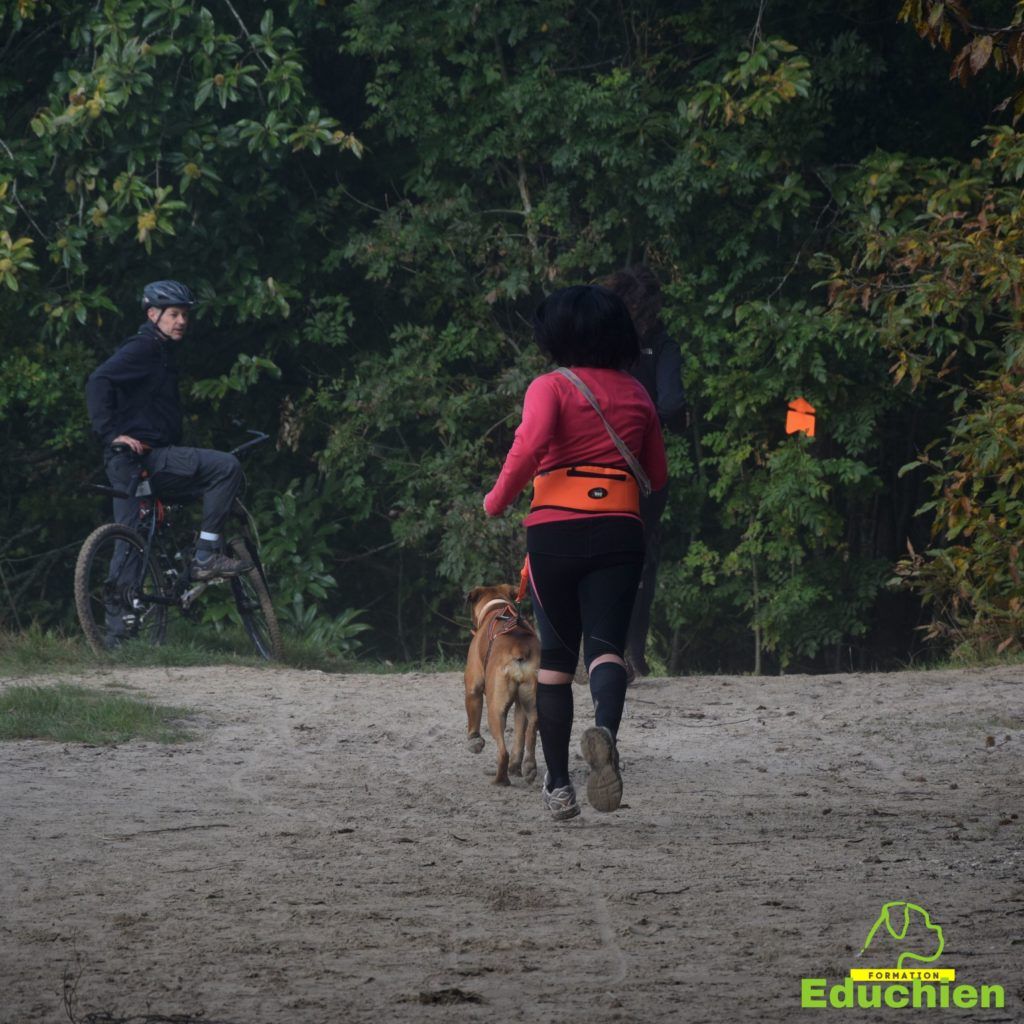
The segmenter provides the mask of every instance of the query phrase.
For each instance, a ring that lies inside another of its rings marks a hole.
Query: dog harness
[[[487,602],[480,613],[481,620],[491,606],[500,606],[502,610],[497,614],[490,618],[487,627],[487,637],[488,641],[483,660],[483,669],[485,673],[487,665],[495,640],[500,636],[513,634],[526,635],[536,635],[532,626],[523,617],[516,605],[509,601],[498,598]]]

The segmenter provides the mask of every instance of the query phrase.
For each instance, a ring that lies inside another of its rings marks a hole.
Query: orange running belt
[[[628,470],[602,466],[582,465],[561,468],[539,473],[533,480],[534,491],[530,510],[553,509],[598,514],[621,513],[639,514],[639,484]]]

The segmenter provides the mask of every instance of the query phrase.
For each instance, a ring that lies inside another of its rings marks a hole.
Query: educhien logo
[[[801,978],[801,1004],[802,1008],[839,1009],[892,1007],[918,1009],[922,1008],[937,1009],[1004,1008],[1005,996],[1002,985],[956,983],[956,969],[935,965],[945,948],[943,929],[921,905],[905,901],[886,902],[868,932],[858,956],[874,959],[895,958],[894,965],[852,969],[842,982],[831,984],[824,978]]]

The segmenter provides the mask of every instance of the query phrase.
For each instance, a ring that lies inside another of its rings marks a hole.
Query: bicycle
[[[157,646],[165,640],[169,608],[177,608],[186,619],[196,624],[200,617],[198,601],[209,587],[226,584],[230,587],[239,618],[257,653],[266,660],[279,660],[284,656],[281,634],[259,552],[257,534],[251,514],[237,497],[230,513],[227,549],[233,557],[253,561],[253,569],[239,577],[194,582],[189,574],[197,531],[191,531],[183,543],[175,518],[191,498],[176,499],[168,504],[152,493],[147,478],[140,477],[133,496],[109,486],[89,485],[87,490],[115,497],[140,499],[138,525],[133,527],[111,522],[96,528],[86,539],[77,557],[74,584],[76,610],[88,643],[97,655],[104,656],[128,640],[140,640]],[[255,437],[229,453],[241,458],[270,437],[263,432],[248,430]]]

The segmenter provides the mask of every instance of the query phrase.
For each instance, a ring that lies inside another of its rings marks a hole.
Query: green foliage
[[[973,433],[946,435],[947,415],[982,408],[973,381],[997,381],[1014,363],[1008,325],[1021,274],[1012,195],[1024,157],[1011,129],[994,131],[984,158],[968,150],[995,101],[983,80],[966,91],[947,85],[945,62],[865,0],[840,6],[821,0],[777,11],[743,2],[542,3],[249,0],[203,7],[176,0],[119,0],[98,5],[22,0],[0,12],[0,374],[1,468],[8,488],[0,508],[0,586],[6,623],[69,621],[68,558],[98,517],[94,504],[61,499],[97,468],[80,400],[84,377],[134,326],[130,309],[144,281],[185,277],[203,299],[194,331],[181,348],[190,442],[228,448],[231,419],[275,433],[279,445],[249,469],[274,596],[293,633],[410,662],[460,650],[460,595],[476,583],[515,579],[524,553],[518,512],[488,521],[479,506],[512,439],[523,391],[544,365],[530,342],[529,315],[545,292],[644,259],[665,282],[665,323],[682,344],[692,427],[668,440],[673,477],[655,619],[655,654],[673,667],[733,668],[822,665],[857,644],[872,646],[881,582],[910,537],[920,550],[920,474],[897,472],[920,453],[952,473]],[[784,436],[785,404],[799,394],[819,409],[817,439]],[[946,4],[932,28],[941,35],[963,4]],[[992,63],[1008,55],[1012,34],[993,39]],[[914,23],[939,8],[926,2],[903,12]]]
[[[901,472],[924,472],[933,497],[918,509],[932,519],[931,544],[897,565],[897,577],[918,589],[934,609],[928,636],[1000,651],[1024,638],[1018,548],[1024,517],[1021,435],[1024,419],[1021,385],[1024,343],[1020,317],[1024,259],[1024,235],[1019,182],[1024,173],[1024,137],[1008,127],[989,132],[977,157],[968,164],[891,159],[859,187],[866,211],[854,220],[848,260],[835,262],[830,283],[834,314],[845,319],[858,308],[892,358],[893,379],[946,409],[949,422]]]
[[[214,380],[197,381],[192,388],[193,397],[209,399],[215,407],[230,392],[246,392],[260,381],[261,374],[265,372],[280,378],[280,370],[273,361],[260,357],[254,357],[241,353],[237,358],[236,362],[229,372]]]
[[[391,462],[396,537],[405,545],[439,544],[439,572],[463,587],[480,581],[489,564],[512,580],[522,556],[516,522],[486,523],[479,510],[481,480],[493,474],[510,441],[509,394],[517,399],[539,366],[521,322],[542,291],[610,269],[642,249],[668,279],[670,323],[684,336],[691,398],[702,407],[708,459],[699,470],[717,477],[700,497],[718,503],[718,526],[687,518],[691,544],[711,528],[704,545],[720,565],[711,605],[719,616],[733,619],[743,609],[784,663],[862,631],[880,573],[872,557],[852,561],[840,528],[837,495],[865,498],[876,484],[867,465],[839,455],[821,464],[839,479],[811,495],[812,531],[796,530],[781,507],[805,482],[786,457],[773,459],[786,399],[799,392],[823,398],[863,454],[862,395],[846,408],[850,373],[820,312],[787,295],[785,266],[769,251],[800,231],[821,193],[796,167],[806,142],[798,106],[812,95],[811,62],[790,43],[771,38],[746,49],[722,44],[706,59],[693,60],[697,41],[681,55],[653,41],[670,27],[684,40],[701,18],[654,13],[632,48],[608,32],[591,45],[574,30],[571,4],[548,4],[527,12],[496,3],[477,5],[471,18],[456,17],[454,5],[398,14],[389,3],[363,3],[355,10],[349,47],[375,61],[370,125],[391,139],[414,141],[404,192],[347,251],[372,277],[400,290],[413,314],[432,314],[437,328],[426,332],[413,321],[394,326],[391,351],[367,357],[373,369],[344,393],[345,444],[327,447],[326,465],[354,458],[351,432],[378,439],[365,455]],[[692,624],[694,581],[670,569],[662,576],[662,603],[674,631]],[[796,565],[821,566],[822,557],[842,560],[845,587],[794,575]],[[778,274],[771,301],[748,300]],[[675,462],[691,474],[695,464],[688,452]],[[762,499],[780,492],[778,516]],[[759,596],[757,574],[777,595]],[[670,530],[688,515],[670,509]],[[427,394],[418,387],[423,377],[438,382]],[[865,358],[861,372],[878,380]]]
[[[370,628],[366,623],[355,621],[361,612],[355,609],[347,609],[330,617],[322,615],[316,605],[305,606],[300,595],[295,598],[290,606],[285,606],[283,618],[285,624],[295,630],[295,635],[308,640],[317,647],[328,650],[333,654],[350,659],[358,655],[360,646],[357,636]]]
[[[301,481],[292,479],[281,494],[269,492],[258,497],[256,504],[257,522],[264,524],[260,537],[260,551],[282,627],[293,637],[301,638],[336,655],[351,658],[359,652],[358,635],[370,627],[355,620],[362,612],[351,608],[327,614],[322,610],[339,584],[329,568],[334,558],[333,539],[341,528],[339,486],[310,476]],[[226,591],[221,600],[204,602],[204,622],[240,624],[234,602]]]
[[[304,600],[307,595],[320,600],[327,599],[328,590],[336,586],[336,579],[326,570],[331,554],[330,540],[340,527],[330,487],[320,490],[315,477],[307,477],[301,483],[294,479],[281,494],[267,494],[263,498],[273,504],[276,519],[261,535],[261,556],[275,580],[275,592],[285,606]]]
[[[331,247],[320,198],[354,165],[361,146],[313,93],[313,67],[322,56],[330,15],[298,1],[275,9],[251,2],[203,8],[171,0],[82,5],[58,1],[5,8],[0,121],[0,411],[3,433],[0,461],[6,487],[0,511],[0,563],[4,572],[5,622],[13,626],[36,618],[69,623],[69,552],[97,521],[97,506],[68,498],[99,463],[89,442],[81,393],[85,377],[138,323],[137,298],[145,281],[172,276],[188,280],[203,300],[197,324],[180,352],[193,400],[186,436],[192,443],[227,447],[222,421],[237,417],[273,430],[276,422],[295,428],[288,416],[312,382],[335,371],[331,343],[306,331],[301,354],[296,344],[305,310],[344,308],[337,283],[319,270]],[[269,483],[284,483],[303,467],[284,460],[262,467]]]

